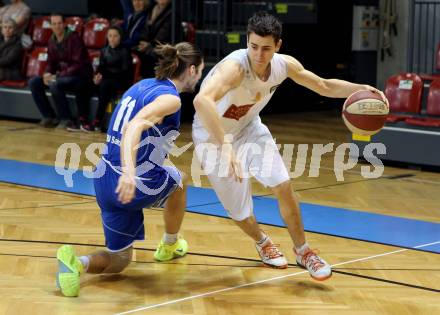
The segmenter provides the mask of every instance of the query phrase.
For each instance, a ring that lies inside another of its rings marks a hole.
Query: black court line
[[[316,234],[325,236],[329,236],[339,238],[351,240],[368,243],[381,245],[410,250],[425,253],[440,254],[440,253],[426,249],[422,249],[409,247],[401,246],[380,242],[361,239],[346,236],[342,236],[333,234],[314,231],[312,231],[305,229],[304,231],[312,234]],[[186,209],[186,212],[198,215],[206,216],[215,217],[226,220],[232,220],[231,218],[225,217],[219,215],[209,214],[200,213],[191,211],[191,209]],[[269,226],[284,229],[287,227],[283,227],[273,224],[269,224],[259,223],[259,225],[265,226]],[[73,245],[86,246],[102,246],[100,245],[94,245],[74,243],[64,243],[65,244]],[[163,210],[159,208],[150,208],[145,211],[154,211],[163,212]],[[31,240],[27,240],[27,242],[34,242]],[[45,241],[34,241],[40,243]],[[21,240],[10,240],[13,241],[23,241]],[[63,244],[63,243],[54,243],[57,244]],[[0,241],[4,241],[2,238]],[[90,202],[95,202],[94,200]],[[196,255],[198,254],[192,253]]]
[[[4,181],[0,181],[0,184],[3,184],[7,186],[18,187],[22,188],[20,189],[25,189],[34,191],[39,190],[44,192],[45,193],[52,194],[60,196],[65,196],[90,200],[91,199],[96,199],[94,198],[96,197],[85,194],[69,192],[63,191],[64,190],[52,189],[42,188],[38,186],[31,185],[17,184],[9,182]]]
[[[435,254],[440,254],[440,253],[426,249],[414,248],[380,242],[361,239],[346,236],[342,236],[334,234],[312,231],[305,229],[304,231],[312,234],[316,234],[325,236],[329,236],[339,238],[351,240],[368,243],[381,245],[410,250],[419,252],[423,252]],[[215,217],[222,219],[228,220],[232,220],[231,218],[213,214],[207,214],[203,213],[195,212],[190,209],[186,209],[186,212],[193,214],[206,216]],[[284,227],[272,224],[264,223],[258,223],[259,225],[266,226],[274,227],[283,229],[287,229]],[[151,208],[146,211],[157,211],[161,212],[164,210],[157,208]]]
[[[23,127],[9,128],[5,130],[8,131],[13,131],[11,132],[20,131],[28,130],[37,129],[37,127],[35,126],[31,127]]]
[[[294,189],[294,191],[298,192],[319,189],[327,188],[345,185],[354,184],[364,182],[373,181],[383,179],[398,179],[412,177],[416,176],[415,174],[411,173],[406,173],[402,174],[389,176],[384,176],[377,178],[364,179],[360,180],[345,182],[341,182],[322,186],[318,186],[314,187],[299,189]],[[269,193],[271,194],[266,194],[255,196],[258,197],[264,197],[273,195],[273,193]]]
[[[337,269],[333,269],[332,272],[335,273],[359,278],[391,284],[403,286],[411,288],[423,290],[433,292],[440,293],[440,290],[423,286],[420,286],[402,282],[369,276],[346,272],[340,270],[341,268]],[[227,267],[250,268],[269,268],[262,265],[261,261],[257,260],[260,264],[255,266],[226,265],[212,264],[200,264],[188,263],[184,264],[180,263],[161,263],[159,264],[174,265],[189,265],[196,266]],[[28,255],[16,254],[0,253],[0,255],[5,256],[22,257],[37,258],[41,258],[56,259],[56,257],[40,255]],[[135,263],[146,264],[156,264],[159,262],[133,261],[131,261]],[[287,264],[291,268],[297,268],[304,269],[294,264]],[[243,261],[247,261],[250,259],[244,258],[230,257],[236,259]],[[208,256],[212,257],[212,255],[201,254],[197,254],[203,256]],[[187,253],[194,255],[194,253]],[[153,251],[148,249],[146,250]],[[140,249],[134,248],[138,250]]]
[[[61,204],[47,205],[42,206],[26,207],[20,207],[0,209],[0,211],[13,210],[32,209],[38,209],[45,208],[58,207],[71,206],[85,204],[96,203],[96,201],[84,201],[86,202],[68,203]]]
[[[436,254],[440,254],[440,253],[426,249],[422,249],[409,247],[401,246],[380,242],[361,239],[346,236],[342,236],[333,234],[314,231],[312,231],[305,229],[304,231],[309,233],[333,237],[369,243],[393,247],[398,248],[406,249],[414,251],[431,253]],[[191,209],[187,209],[185,211],[193,214],[206,216],[215,217],[227,220],[232,220],[231,218],[225,217],[218,215],[195,212],[191,211]],[[282,227],[277,225],[264,223],[258,223],[264,226],[269,226],[284,229],[287,227]],[[153,208],[146,208],[146,210],[156,211],[163,212],[163,209]],[[83,246],[88,245],[86,244],[65,243],[67,244]],[[221,203],[219,202],[215,203],[207,203],[206,205]],[[193,207],[200,207],[198,206],[190,206]],[[82,197],[76,196],[80,199]],[[94,244],[89,246],[95,246]],[[199,206],[205,206],[204,205]],[[61,243],[56,243],[59,244]]]
[[[391,280],[368,276],[352,273],[345,272],[338,270],[333,270],[334,273],[343,274],[343,275],[352,276],[365,279],[382,282],[390,284],[393,284],[412,288],[424,290],[433,292],[440,293],[440,290],[432,288],[405,283]]]
[[[55,137],[61,137],[64,139],[69,139],[76,140],[78,144],[81,140],[85,140],[89,141],[94,140],[101,140],[100,143],[105,143],[105,134],[97,133],[80,133],[81,137],[82,138],[78,138],[78,133],[70,132],[65,129],[61,129],[61,130],[54,128],[47,129],[51,131],[45,131],[46,128],[37,126],[33,128],[29,128],[29,129],[33,129],[37,132],[33,132],[32,135],[39,135]],[[4,129],[8,131],[8,128]],[[102,138],[100,139],[97,138]]]
[[[260,262],[258,265],[242,265],[220,264],[197,263],[184,263],[168,262],[146,261],[140,261],[132,260],[131,262],[135,263],[144,264],[150,264],[173,265],[182,265],[197,266],[220,267],[226,267],[249,268],[269,268],[265,266]],[[4,253],[0,253],[0,256],[22,257],[33,258],[40,258],[55,259],[58,257],[54,256],[36,255],[16,254]],[[297,266],[292,266],[298,268],[300,268]]]
[[[105,248],[105,245],[97,244],[87,244],[83,243],[65,242],[45,241],[31,240],[9,239],[0,238],[0,241],[9,242],[33,243],[42,244],[66,245],[84,246],[93,247],[100,247]],[[198,256],[217,258],[230,259],[240,260],[242,261],[261,262],[261,260],[247,258],[243,258],[230,256],[226,256],[210,254],[206,254],[191,252],[186,253],[188,254]],[[143,248],[133,247],[134,250],[149,251],[154,252],[156,249]]]
[[[440,273],[440,269],[430,269],[410,268],[350,268],[346,267],[344,268],[335,268],[332,270],[356,270],[375,271],[439,271]]]
[[[94,247],[98,247],[105,248],[105,245],[101,244],[91,244],[71,242],[42,241],[34,240],[10,239],[0,238],[0,241],[7,242],[32,243],[43,244],[66,245],[83,246]],[[229,259],[244,261],[257,262],[261,263],[261,259],[256,259],[240,257],[229,256],[212,254],[201,253],[191,252],[186,253],[188,254],[198,256],[214,258]],[[133,249],[143,251],[148,251],[153,252],[157,249],[133,247]],[[397,246],[392,247],[413,250],[417,250],[419,249],[401,247]],[[335,270],[344,270],[347,268],[337,268]],[[297,265],[288,264],[291,266],[295,266]],[[439,253],[434,253],[437,254]]]

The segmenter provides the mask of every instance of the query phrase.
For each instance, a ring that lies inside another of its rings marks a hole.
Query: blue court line
[[[440,223],[430,222],[352,210],[306,203],[301,203],[301,207],[305,230],[313,232],[372,242],[409,248],[419,245],[440,241]],[[16,184],[86,195],[94,196],[93,181],[84,175],[83,171],[78,171],[72,175],[72,187],[67,187],[63,177],[58,174],[53,166],[44,165],[10,160],[0,159],[0,181]],[[221,217],[227,217],[226,213],[212,189],[193,187],[188,187],[187,208],[189,212],[211,215]],[[259,223],[283,227],[285,226],[280,216],[276,199],[264,197],[253,197],[255,215]],[[440,253],[440,243],[420,249],[426,251]]]

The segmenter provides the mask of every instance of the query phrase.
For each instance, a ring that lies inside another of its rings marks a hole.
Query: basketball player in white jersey
[[[212,186],[227,212],[240,228],[256,242],[256,248],[264,264],[276,268],[287,268],[287,262],[280,250],[259,227],[253,214],[252,196],[249,175],[253,176],[263,185],[271,188],[279,203],[280,212],[293,241],[297,264],[306,269],[315,280],[325,280],[332,274],[330,265],[312,251],[306,241],[297,197],[291,188],[289,175],[270,132],[260,119],[259,113],[269,101],[277,86],[288,78],[326,97],[345,98],[357,91],[366,89],[379,93],[384,97],[382,92],[368,85],[361,85],[335,79],[324,79],[307,70],[293,57],[277,53],[281,46],[282,25],[275,17],[265,12],[259,12],[249,19],[247,33],[248,47],[231,53],[216,65],[203,81],[201,89],[194,101],[196,113],[193,125],[193,139],[196,146],[196,154]],[[214,159],[205,151],[207,143],[216,148],[217,154]],[[223,175],[220,160],[224,161],[225,151],[229,163]],[[249,147],[243,144],[249,144],[261,154],[248,155]]]

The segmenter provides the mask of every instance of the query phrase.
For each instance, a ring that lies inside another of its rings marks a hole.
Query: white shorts
[[[193,140],[196,147],[195,151],[203,169],[222,204],[231,218],[237,221],[241,221],[249,217],[253,212],[253,206],[250,179],[252,176],[259,182],[266,187],[274,187],[289,180],[289,175],[274,140],[267,127],[260,122],[257,124],[251,124],[244,128],[238,135],[233,138],[232,144],[243,171],[243,179],[241,183],[228,176],[227,171],[227,163],[221,163],[221,147],[205,142],[205,139],[198,138],[193,131]]]

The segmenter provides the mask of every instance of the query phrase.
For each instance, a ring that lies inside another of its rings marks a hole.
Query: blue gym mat
[[[372,242],[409,248],[416,246],[440,241],[440,223],[430,222],[339,208],[305,203],[301,203],[301,207],[305,230],[313,232]],[[75,172],[72,176],[71,188],[64,182],[64,177],[58,174],[53,166],[44,165],[10,160],[0,159],[0,181],[10,183],[73,193],[94,196],[94,192],[92,179],[85,177],[82,170]],[[187,208],[189,212],[222,217],[227,217],[226,213],[212,189],[193,187],[188,187]],[[280,216],[276,199],[264,197],[253,197],[254,211],[259,223],[283,227],[285,226]],[[440,253],[440,243],[419,249],[426,251]]]

